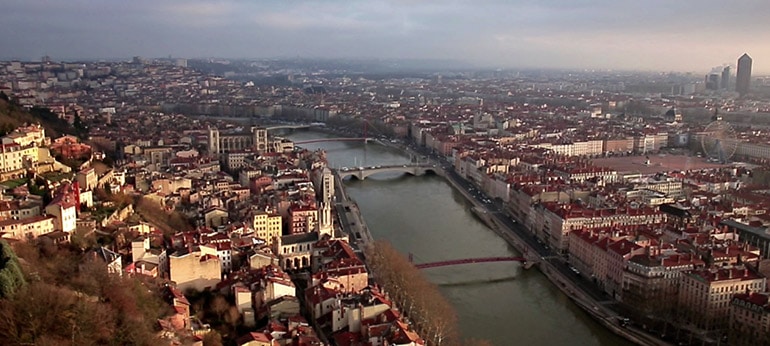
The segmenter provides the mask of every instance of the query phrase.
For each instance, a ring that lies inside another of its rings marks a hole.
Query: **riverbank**
[[[561,291],[600,324],[614,333],[638,345],[649,345],[662,346],[671,344],[657,338],[639,329],[629,326],[621,327],[619,321],[624,318],[606,306],[617,303],[611,299],[599,300],[595,298],[596,294],[591,294],[586,291],[585,285],[580,285],[575,281],[580,279],[574,277],[570,272],[559,256],[552,255],[536,244],[534,240],[528,236],[520,223],[514,221],[497,206],[498,210],[490,210],[487,204],[482,203],[469,192],[466,183],[450,169],[445,170],[440,162],[428,157],[425,153],[416,152],[408,147],[394,146],[403,150],[412,155],[423,156],[442,171],[440,175],[473,206],[476,215],[494,232],[523,255],[528,261],[527,265],[534,265]]]
[[[507,262],[423,270],[428,281],[436,284],[458,313],[461,333],[467,337],[490,340],[493,345],[527,344],[612,346],[631,344],[597,323],[577,305],[572,303],[547,277],[534,270],[525,271],[518,264]],[[395,174],[385,173],[361,180],[344,180],[344,191],[359,208],[361,214],[374,239],[386,239],[406,257],[409,253],[416,263],[423,263],[490,256],[517,257],[521,255],[507,242],[500,242],[500,236],[471,212],[468,200],[460,191],[468,191],[482,199],[465,180],[464,188],[455,188],[439,175],[416,178]],[[387,145],[324,141],[308,146],[312,150],[319,149],[326,150],[330,163],[336,163],[335,167],[347,166],[400,165],[422,159],[424,154],[418,156],[406,154],[403,148],[393,148],[397,143],[385,141]],[[287,137],[296,141],[309,141],[340,136],[335,134],[322,134],[315,131],[295,131]],[[450,173],[451,165],[442,160]]]
[[[621,327],[619,322],[623,317],[606,307],[615,303],[607,298],[597,300],[597,292],[587,292],[585,285],[578,284],[566,265],[560,262],[560,257],[551,254],[536,243],[519,224],[502,211],[498,204],[496,209],[489,209],[491,205],[481,202],[469,190],[470,185],[455,173],[450,166],[431,158],[429,154],[418,152],[408,147],[396,143],[377,141],[377,145],[381,145],[402,151],[413,157],[418,157],[435,166],[436,173],[467,201],[471,204],[473,212],[485,225],[527,259],[526,268],[534,266],[556,287],[587,314],[605,328],[633,343],[641,345],[670,345],[652,336],[631,327]],[[354,248],[363,249],[366,244],[374,240],[355,202],[346,195],[342,181],[336,176],[336,184],[340,189],[337,195],[340,215],[340,223],[344,223]]]

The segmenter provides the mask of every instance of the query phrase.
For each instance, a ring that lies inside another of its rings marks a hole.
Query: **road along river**
[[[516,262],[468,264],[438,268],[424,269],[426,277],[438,286],[457,311],[463,337],[489,340],[495,345],[626,345],[630,343],[602,327],[564,295],[536,269],[525,270]],[[345,190],[357,203],[374,238],[388,240],[405,255],[411,253],[416,263],[467,258],[521,255],[479,220],[470,210],[471,204],[443,178],[433,175],[416,177],[392,173],[383,173],[361,180],[345,180]],[[412,158],[401,151],[374,143],[344,142],[321,142],[302,145],[309,149],[325,149],[330,166],[343,167],[407,164]],[[332,137],[323,133],[299,131],[286,136],[296,142]]]

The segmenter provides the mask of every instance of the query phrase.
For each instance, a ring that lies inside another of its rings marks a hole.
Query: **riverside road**
[[[632,326],[620,327],[619,319],[624,318],[609,307],[617,303],[583,278],[574,274],[562,258],[554,253],[536,240],[529,231],[519,222],[514,220],[504,212],[503,204],[485,198],[480,192],[470,193],[476,189],[452,169],[447,161],[425,149],[401,147],[414,155],[420,155],[426,160],[438,168],[445,169],[442,175],[471,201],[478,210],[483,210],[479,216],[494,231],[526,256],[530,261],[537,262],[540,270],[567,295],[602,324],[616,333],[638,344],[645,345],[670,345],[670,344]]]
[[[428,269],[424,273],[429,280],[436,283],[458,313],[461,332],[464,337],[490,340],[495,345],[623,345],[632,343],[611,333],[593,313],[579,308],[595,300],[600,311],[607,309],[601,303],[606,297],[583,298],[584,294],[579,282],[572,284],[569,268],[559,268],[559,262],[533,240],[526,237],[527,232],[500,212],[501,206],[493,203],[484,203],[484,197],[472,191],[464,180],[459,179],[448,169],[444,177],[429,175],[416,177],[395,173],[379,173],[362,180],[344,180],[344,190],[338,191],[336,208],[342,224],[350,224],[351,241],[359,244],[372,238],[389,240],[403,254],[413,253],[416,264],[465,258],[525,256],[541,263],[526,271],[520,264],[511,262],[474,264]],[[306,147],[325,149],[331,165],[336,168],[366,166],[411,164],[415,156],[427,164],[421,155],[410,155],[399,149],[385,147],[374,143],[320,142]],[[324,138],[324,134],[304,131],[291,134],[290,138],[297,141]],[[488,211],[475,214],[470,211],[474,206]],[[548,281],[563,282],[565,286],[557,288]],[[443,162],[435,160],[431,164],[447,166]],[[352,199],[345,203],[347,195]]]

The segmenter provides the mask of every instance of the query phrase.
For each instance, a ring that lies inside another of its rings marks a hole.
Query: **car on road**
[[[574,267],[573,266],[569,266],[570,270],[574,272],[576,275],[580,275],[580,271]]]
[[[618,317],[618,321],[620,326],[625,327],[627,327],[630,323],[630,318]]]

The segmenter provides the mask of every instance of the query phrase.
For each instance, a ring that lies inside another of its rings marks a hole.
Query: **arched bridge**
[[[487,257],[485,258],[471,258],[451,260],[435,262],[415,264],[415,268],[422,269],[455,265],[476,263],[497,262],[508,262],[513,261],[520,262],[527,265],[527,259],[523,257]]]
[[[306,124],[287,124],[283,125],[279,125],[267,126],[265,129],[269,131],[283,129],[304,129],[312,127],[314,125]]]
[[[360,180],[362,180],[374,174],[388,172],[393,172],[404,173],[416,176],[420,176],[430,172],[434,174],[440,174],[441,170],[433,165],[421,164],[416,165],[387,165],[363,167],[343,168],[336,170],[341,180],[347,177],[355,177]]]
[[[309,140],[301,141],[294,142],[295,145],[307,144],[311,143],[328,142],[369,142],[372,138],[356,138],[343,137],[339,138],[326,138]]]

